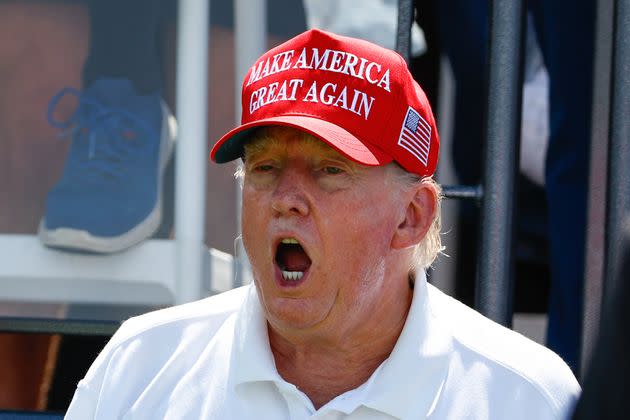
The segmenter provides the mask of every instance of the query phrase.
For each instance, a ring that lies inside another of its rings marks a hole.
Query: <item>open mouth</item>
[[[296,282],[302,279],[304,273],[308,270],[311,265],[311,259],[297,240],[293,238],[283,238],[276,249],[275,261],[280,269],[283,279],[288,282]]]

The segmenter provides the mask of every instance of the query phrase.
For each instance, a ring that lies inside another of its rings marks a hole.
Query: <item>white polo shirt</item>
[[[408,319],[392,353],[363,385],[337,397],[316,411],[306,394],[281,378],[276,369],[268,341],[266,322],[254,286],[250,285],[199,301],[143,315],[125,322],[98,357],[78,387],[65,419],[275,419],[484,419],[539,420],[568,418],[581,389],[567,365],[553,352],[489,320],[426,283],[423,274],[417,280]]]

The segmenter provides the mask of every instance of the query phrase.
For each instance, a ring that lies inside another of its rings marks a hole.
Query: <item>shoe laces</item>
[[[127,170],[125,164],[141,153],[146,153],[142,148],[141,138],[157,138],[158,133],[147,121],[120,107],[106,105],[92,95],[71,87],[65,87],[53,96],[49,104],[47,112],[48,123],[52,126],[61,130],[58,136],[63,140],[71,138],[73,142],[87,142],[87,152],[79,157],[79,162],[74,162],[75,167],[81,167],[87,176],[103,174],[113,177],[118,177]],[[59,120],[55,118],[55,113],[62,99],[68,95],[77,97],[78,105],[73,114],[66,119]]]

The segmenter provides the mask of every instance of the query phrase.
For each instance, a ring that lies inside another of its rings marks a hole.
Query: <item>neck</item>
[[[332,337],[307,335],[291,335],[276,331],[270,324],[268,327],[270,343],[278,371],[286,381],[295,385],[310,398],[315,408],[319,408],[337,396],[356,388],[368,380],[374,372],[390,355],[404,326],[412,299],[412,290],[408,288],[401,299],[394,302],[384,302],[378,311],[389,315],[382,317],[373,316],[360,326],[353,328],[352,332]]]

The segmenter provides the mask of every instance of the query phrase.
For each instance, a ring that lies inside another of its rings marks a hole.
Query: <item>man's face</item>
[[[369,167],[353,163],[322,142],[311,138],[307,139],[297,130],[277,127],[266,129],[264,139],[254,141],[246,154],[243,185],[243,242],[251,263],[258,292],[269,322],[274,328],[307,330],[324,335],[342,334],[378,314],[379,307],[400,296],[401,288],[409,289],[406,281],[391,282],[391,278],[405,278],[407,267],[401,267],[401,251],[392,249],[392,238],[406,211],[405,200],[400,181],[395,179],[389,167]]]

